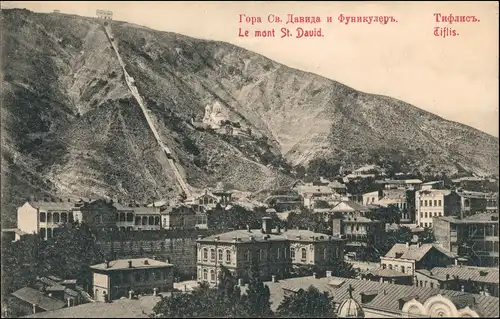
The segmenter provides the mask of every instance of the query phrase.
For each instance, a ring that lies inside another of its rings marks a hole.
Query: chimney
[[[332,277],[332,271],[326,271],[326,277]]]
[[[144,265],[149,265],[149,263],[148,259],[145,259],[144,261]]]
[[[130,259],[128,262],[128,268],[132,268],[132,262]]]
[[[312,275],[315,280],[317,277],[317,273],[315,272],[313,272],[313,275]]]
[[[71,199],[69,198],[66,200],[69,202],[71,202]]]
[[[286,232],[287,231],[287,227],[285,226],[284,225],[283,232]]]
[[[157,256],[153,256],[153,260],[158,260]]]
[[[272,282],[275,283],[276,281],[276,276],[274,275],[272,275]]]
[[[166,263],[170,263],[170,259],[168,256],[166,259]]]
[[[36,306],[38,305],[34,304],[32,306],[33,314],[36,314]]]
[[[128,293],[129,295],[129,299],[132,299],[133,292],[131,289]]]
[[[156,286],[153,290],[153,296],[156,296],[157,294],[157,290]]]
[[[240,277],[238,280],[238,286],[242,287],[241,286],[243,285],[242,280]]]
[[[107,259],[105,262],[105,267],[107,270],[110,266],[109,262]]]
[[[69,298],[67,298],[67,307],[71,307],[71,299]]]
[[[410,243],[408,242],[406,242],[406,248],[409,249],[410,245]]]
[[[268,234],[270,234],[273,227],[272,226],[272,219],[269,217],[263,217],[262,220],[262,225],[263,233]]]
[[[460,286],[461,292],[464,292],[464,285],[462,285]]]

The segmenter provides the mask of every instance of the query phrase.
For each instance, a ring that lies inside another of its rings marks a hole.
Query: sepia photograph
[[[1,253],[1,318],[406,318],[459,317],[499,318],[499,2],[490,1],[0,1]]]

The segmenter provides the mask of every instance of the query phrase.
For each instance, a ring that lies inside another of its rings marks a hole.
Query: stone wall
[[[98,242],[106,257],[110,259],[145,258],[151,258],[156,257],[160,260],[165,261],[169,259],[170,263],[174,264],[176,271],[176,275],[184,279],[196,278],[196,268],[197,256],[196,241],[199,235],[204,237],[223,232],[220,230],[195,230],[171,231],[161,230],[159,231],[136,231],[105,233],[101,233],[96,236]]]

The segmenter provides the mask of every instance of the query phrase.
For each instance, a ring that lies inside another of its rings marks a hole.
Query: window
[[[262,261],[264,258],[264,251],[261,249],[259,249],[259,261]]]
[[[46,228],[40,228],[40,237],[44,239],[46,238]]]
[[[226,250],[226,263],[230,263],[231,261],[231,252],[230,250]]]
[[[391,264],[389,264],[389,269],[392,270],[393,269],[393,265]]]
[[[386,269],[387,267],[388,266],[384,263],[383,265],[382,263],[382,269]]]
[[[395,271],[399,271],[399,266],[397,265],[395,265],[394,268]]]
[[[292,260],[295,259],[295,248],[291,247],[293,248],[290,248],[290,257]]]
[[[216,280],[215,272],[212,268],[210,271],[210,280],[213,282],[217,281]]]
[[[434,206],[439,206],[437,204],[437,200],[434,200]]]
[[[277,248],[277,255],[276,253],[277,258],[275,259],[280,260],[281,256],[280,257],[281,253],[281,249],[279,248]]]
[[[419,286],[422,287],[423,287],[423,282],[421,279],[419,282]]]
[[[401,266],[401,272],[404,273],[405,273],[405,266]]]
[[[156,216],[154,222],[155,225],[160,225],[160,217]]]
[[[41,214],[40,212],[40,222],[46,222],[46,213],[42,212]]]
[[[208,258],[208,250],[207,248],[203,248],[203,260],[207,260]]]
[[[58,213],[54,213],[54,221],[55,223],[59,223],[60,221],[60,214]]]
[[[420,200],[420,206],[423,206],[423,200]]]
[[[429,206],[432,207],[433,205],[432,204],[432,200],[429,200]]]
[[[50,213],[47,213],[47,222],[51,223],[52,221],[53,223],[52,213],[48,212]]]
[[[428,223],[424,223],[424,227],[427,228],[428,227]]]
[[[63,223],[67,223],[68,219],[67,217],[67,213],[62,213],[61,216],[61,222]]]
[[[424,206],[428,206],[427,201],[428,200],[424,200]]]
[[[163,226],[166,226],[167,222],[167,220],[165,217],[163,220]],[[137,224],[137,223],[136,222],[136,224]]]
[[[250,249],[249,251],[248,249],[244,251],[244,260],[249,261],[250,261]]]
[[[220,249],[218,251],[218,261],[223,261],[223,251],[224,250]]]
[[[438,206],[442,206],[442,201],[440,200],[438,200]]]
[[[149,225],[153,225],[155,224],[154,217],[155,216],[149,216],[148,219],[148,223]]]
[[[205,269],[203,271],[203,280],[207,281],[208,279],[208,271],[209,270]]]
[[[326,247],[324,250],[323,248],[323,259],[326,260],[328,259],[328,252]],[[337,253],[338,253],[338,247],[335,248]],[[337,256],[338,258],[338,255]]]
[[[215,251],[215,249],[210,249],[210,259],[211,261],[215,261],[216,256]]]
[[[424,213],[422,212],[420,212],[420,217],[423,218],[424,218]]]
[[[142,221],[141,217],[136,217],[135,220],[135,225],[141,225],[141,219]],[[165,226],[167,224],[166,221],[166,219],[164,219]]]
[[[307,250],[306,248],[302,248],[301,251],[301,258],[302,260],[306,260],[307,256]]]
[[[433,288],[434,288],[434,283],[432,282],[430,282],[430,287]]]
[[[425,218],[428,218],[428,212],[425,212]]]

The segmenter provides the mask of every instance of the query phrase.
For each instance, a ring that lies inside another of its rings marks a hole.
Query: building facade
[[[334,264],[335,259],[343,259],[343,250],[344,240],[330,236],[305,230],[290,230],[272,229],[271,219],[264,219],[262,230],[238,230],[198,239],[198,258],[197,262],[198,274],[198,281],[214,284],[217,282],[220,266],[223,265],[231,271],[234,275],[243,280],[247,280],[251,265],[258,265],[262,278],[269,279],[273,276],[277,278],[285,278],[290,274],[294,272],[297,267],[306,266],[318,266],[326,269]]]
[[[96,10],[96,15],[98,19],[111,20],[112,20],[113,16],[113,12],[108,10],[103,10],[100,9]]]
[[[419,244],[412,245],[408,244],[395,244],[384,257],[381,257],[380,264],[380,268],[392,270],[414,277],[416,269],[430,269],[434,267],[453,265],[455,264],[455,257],[452,253],[448,252],[436,244]]]
[[[420,227],[429,228],[433,228],[433,218],[438,217],[459,215],[460,211],[460,197],[454,191],[439,189],[426,189],[415,192],[416,222]]]
[[[157,260],[145,258],[146,259],[115,260],[91,266],[93,277],[93,288],[94,300],[100,302],[106,302],[131,295],[144,293],[149,294],[155,294],[158,292],[167,292],[173,290],[173,265],[169,263],[163,262]]]
[[[499,235],[498,230],[499,224],[498,217],[498,213],[480,213],[465,218],[447,217],[440,217],[435,219],[435,227],[433,230],[434,236],[442,247],[454,253],[467,258],[470,265],[484,267],[494,267],[499,265]]]

